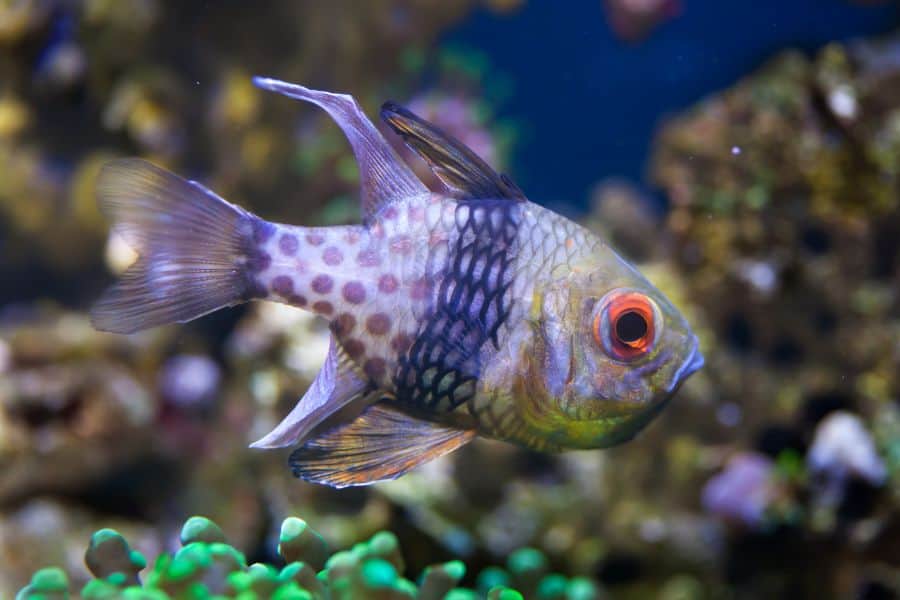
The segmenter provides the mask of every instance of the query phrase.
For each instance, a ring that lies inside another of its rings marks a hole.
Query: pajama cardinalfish
[[[101,208],[140,257],[94,306],[92,317],[97,329],[124,334],[172,322],[185,322],[224,307],[259,299],[284,303],[316,313],[330,322],[331,341],[325,364],[304,396],[276,428],[251,446],[258,448],[296,447],[288,460],[295,476],[340,488],[393,479],[482,435],[545,452],[608,447],[629,440],[660,411],[681,383],[704,364],[695,334],[672,303],[596,235],[573,222],[529,201],[508,176],[500,175],[462,143],[394,103],[383,105],[381,117],[433,170],[442,189],[430,191],[401,160],[351,96],[318,91],[272,79],[255,78],[258,87],[319,105],[335,120],[349,139],[360,169],[362,224],[332,227],[307,227],[270,223],[222,199],[207,188],[139,159],[119,159],[104,166],[97,185]]]

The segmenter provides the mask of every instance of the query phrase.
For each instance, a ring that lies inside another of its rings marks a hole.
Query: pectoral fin
[[[475,435],[475,431],[452,428],[416,418],[400,411],[384,402],[367,407],[356,419],[309,440],[290,455],[289,463],[295,476],[304,480],[339,488],[363,485],[396,478],[424,463],[444,455],[468,443]]]
[[[395,132],[402,137],[407,146],[419,155],[454,196],[463,199],[524,199],[524,194],[507,176],[496,173],[490,166],[463,143],[450,135],[401,106],[392,102],[386,102],[381,109],[381,117]]]
[[[324,364],[307,391],[291,412],[268,434],[250,446],[254,448],[278,448],[296,444],[326,418],[358,398],[362,397],[369,386],[366,380],[356,372],[356,368],[332,335],[328,354]]]

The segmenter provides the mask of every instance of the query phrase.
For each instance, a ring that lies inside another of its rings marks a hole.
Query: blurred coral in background
[[[675,17],[680,11],[680,0],[603,0],[610,25],[619,37],[628,41],[638,41],[649,35],[655,27],[665,21]]]

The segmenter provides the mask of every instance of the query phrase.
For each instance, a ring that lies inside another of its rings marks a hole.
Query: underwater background
[[[138,577],[175,597],[197,598],[208,592],[292,598],[443,598],[507,597],[500,585],[541,600],[607,598],[900,598],[900,3],[889,0],[600,0],[366,1],[0,0],[0,598],[12,598],[44,566],[63,570],[39,572],[24,597],[76,597],[88,580],[98,578],[83,596],[113,598]],[[94,179],[105,160],[140,155],[204,184],[269,220],[308,225],[358,221],[356,164],[341,131],[319,110],[275,98],[251,86],[255,74],[353,94],[373,117],[384,100],[394,99],[457,136],[494,166],[510,173],[531,200],[562,212],[602,234],[683,309],[700,338],[707,366],[688,381],[661,416],[632,442],[610,450],[544,455],[482,440],[391,483],[338,491],[297,481],[286,467],[287,453],[246,448],[288,413],[326,356],[327,330],[305,312],[257,303],[128,337],[99,333],[90,326],[87,308],[134,256],[115,239],[95,206]],[[258,560],[275,566],[244,569]]]

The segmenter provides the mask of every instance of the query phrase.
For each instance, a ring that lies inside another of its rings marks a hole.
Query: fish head
[[[704,360],[698,346],[698,340],[682,314],[666,297],[631,266],[607,248],[569,269],[541,291],[533,322],[533,342],[524,360],[529,362],[529,374],[542,392],[536,395],[544,403],[542,421],[552,429],[548,433],[560,447],[594,448],[611,446],[629,440],[659,412],[686,378],[702,367]]]

